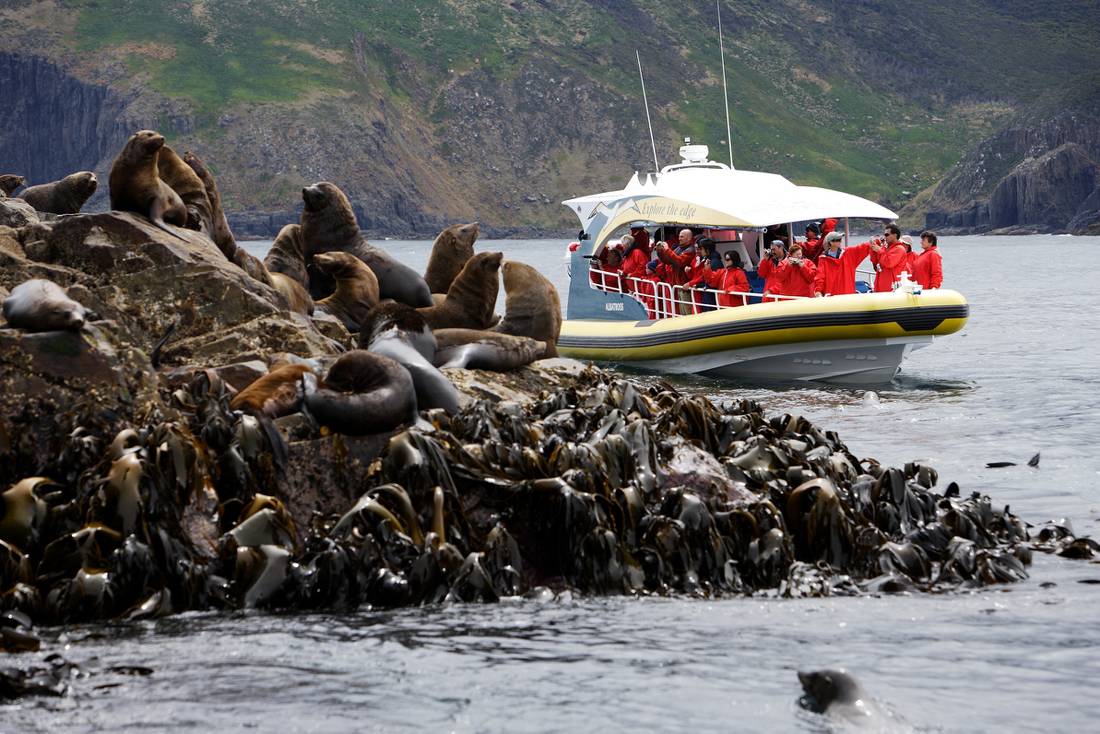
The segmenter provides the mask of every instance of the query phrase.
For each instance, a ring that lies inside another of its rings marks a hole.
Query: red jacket
[[[778,269],[784,260],[778,264],[774,263],[771,257],[769,256],[761,259],[757,271],[759,276],[764,279],[763,293],[779,293],[779,286],[780,280],[778,276]]]
[[[724,291],[732,291],[744,293],[750,292],[750,287],[744,269],[727,267],[717,271],[713,270],[709,271],[706,281],[709,286]],[[731,295],[724,292],[717,294],[717,301],[719,306],[738,306],[745,305],[746,297]]]
[[[800,265],[795,265],[788,257],[776,268],[780,280],[778,293],[783,295],[813,297],[812,289],[816,273],[816,267],[812,261],[803,258]]]
[[[855,293],[855,278],[857,266],[867,257],[871,246],[867,243],[845,249],[838,258],[834,258],[824,254],[817,260],[817,272],[813,287],[814,292],[824,295],[839,295]]]
[[[918,253],[907,250],[905,269],[909,275],[910,279],[914,279],[915,265],[918,258]]]
[[[913,279],[919,282],[923,289],[937,289],[943,284],[942,257],[938,251],[937,246],[933,245],[932,247],[924,251],[917,256],[916,262],[913,267]]]
[[[891,292],[900,272],[906,269],[906,263],[908,252],[903,244],[898,242],[879,253],[871,252],[871,262],[875,264],[877,273],[874,284],[874,292]]]
[[[837,218],[828,218],[823,221],[821,232],[821,237],[823,240],[825,236],[835,230],[837,225]]]
[[[659,258],[670,266],[667,282],[676,285],[683,285],[688,279],[685,271],[694,261],[696,254],[695,245],[690,245],[684,248],[670,248],[662,250],[658,250]]]
[[[816,263],[819,257],[823,252],[823,247],[822,240],[818,239],[813,239],[807,238],[803,245],[803,250],[805,257]]]
[[[645,278],[647,274],[646,269],[648,259],[643,249],[639,246],[635,246],[626,257],[623,262],[621,269],[624,278]],[[627,290],[636,290],[636,282],[627,280],[624,284]]]

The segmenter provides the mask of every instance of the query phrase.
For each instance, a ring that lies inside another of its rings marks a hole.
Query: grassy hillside
[[[328,104],[387,127],[389,144],[397,133],[425,169],[454,168],[435,196],[465,188],[460,180],[471,174],[480,181],[457,209],[472,208],[471,216],[522,219],[531,226],[552,226],[569,221],[559,213],[525,203],[524,176],[540,176],[538,198],[557,200],[580,192],[593,178],[583,165],[597,144],[605,150],[594,158],[620,165],[606,172],[607,184],[620,184],[628,167],[652,167],[637,78],[635,49],[641,50],[662,164],[667,163],[684,135],[709,144],[715,159],[728,158],[714,4],[657,0],[404,0],[400,2],[368,0],[72,0],[58,4],[57,12],[72,21],[59,36],[60,46],[88,57],[118,59],[128,71],[131,91],[177,101],[194,120],[193,140],[204,141],[227,135],[223,118],[269,110],[269,125],[312,125],[332,136],[341,132],[316,112]],[[963,0],[914,3],[900,0],[742,0],[722,3],[735,163],[740,167],[779,171],[796,181],[841,188],[899,206],[939,178],[968,148],[1016,113],[1060,104],[1062,96],[1096,83],[1094,51],[1100,41],[1100,11],[1096,2],[1025,2],[1021,0]],[[271,207],[294,185],[257,186],[259,172],[229,183],[229,197],[241,206]],[[522,132],[531,112],[555,113],[532,132],[546,139],[517,150],[491,150],[472,141],[497,141],[499,125]],[[570,121],[604,118],[618,124],[600,138],[569,126]],[[552,87],[563,78],[584,104],[557,108]],[[482,96],[515,102],[518,108],[479,112]],[[531,162],[518,172],[510,159],[521,152]],[[434,207],[456,216],[454,206]]]

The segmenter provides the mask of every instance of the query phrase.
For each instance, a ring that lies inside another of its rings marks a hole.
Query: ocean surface
[[[897,720],[917,731],[1088,731],[1100,718],[1100,565],[1036,555],[1030,580],[971,593],[802,600],[577,598],[449,606],[345,615],[187,614],[156,622],[44,629],[45,653],[59,652],[91,671],[118,665],[151,667],[150,676],[95,675],[75,680],[71,697],[0,705],[0,732],[163,731],[588,731],[827,731],[833,723],[799,709],[797,670],[846,667]],[[965,293],[972,307],[966,330],[914,353],[894,382],[873,391],[808,384],[750,385],[681,379],[681,387],[721,400],[750,396],[772,413],[798,413],[839,434],[855,454],[895,465],[918,459],[937,467],[942,485],[956,480],[965,492],[981,490],[1031,523],[1065,517],[1079,533],[1100,537],[1100,238],[1037,236],[1029,237],[946,237],[941,242],[947,285]],[[566,293],[565,241],[480,241],[477,247],[536,265]],[[430,242],[380,241],[391,253],[419,270],[426,263]],[[1017,467],[985,469],[989,461],[1014,461]],[[262,255],[269,243],[249,243],[249,250]],[[1025,464],[1038,451],[1042,462],[1035,470]]]

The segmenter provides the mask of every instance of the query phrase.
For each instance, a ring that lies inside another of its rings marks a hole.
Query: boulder
[[[22,227],[39,222],[39,217],[33,206],[19,199],[5,198],[0,200],[0,226],[13,227]]]

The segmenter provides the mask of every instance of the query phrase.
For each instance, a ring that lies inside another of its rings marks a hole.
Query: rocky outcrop
[[[1036,125],[1018,124],[1002,131],[982,143],[959,163],[935,188],[926,203],[925,227],[957,234],[996,231],[1025,233],[1042,232],[1084,233],[1100,224],[1094,194],[1100,181],[1100,118],[1092,113],[1063,113]]]

